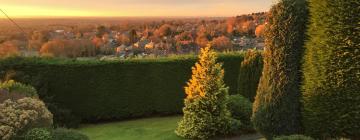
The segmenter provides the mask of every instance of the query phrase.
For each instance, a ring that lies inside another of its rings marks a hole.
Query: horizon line
[[[239,15],[229,16],[176,16],[178,15],[172,16],[17,16],[11,17],[11,15],[9,15],[11,18],[16,19],[52,19],[69,18],[226,18],[235,17]],[[6,19],[6,17],[4,17],[0,16],[0,19]],[[247,15],[245,14],[240,14],[243,15]]]

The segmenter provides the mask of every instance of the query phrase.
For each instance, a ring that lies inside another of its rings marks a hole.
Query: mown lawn
[[[111,123],[97,124],[82,125],[78,130],[82,133],[89,136],[90,140],[183,140],[177,136],[174,132],[177,126],[177,122],[181,119],[180,115],[175,117],[167,117],[155,118],[143,119],[127,121]]]

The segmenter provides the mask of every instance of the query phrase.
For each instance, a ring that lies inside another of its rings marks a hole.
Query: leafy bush
[[[10,81],[0,82],[0,92],[1,94],[0,99],[0,103],[1,103],[6,100],[9,99],[15,100],[26,97],[37,97],[37,93],[34,87],[13,81],[14,80],[8,80]]]
[[[183,57],[179,57],[173,58],[146,59],[136,60],[110,61],[82,60],[78,60],[51,58],[52,59],[40,58],[10,58],[0,60],[0,77],[3,77],[9,71],[15,71],[17,75],[12,76],[12,79],[32,85],[37,89],[40,99],[44,101],[54,115],[55,126],[77,126],[73,123],[78,121],[70,121],[73,119],[90,122],[95,122],[103,120],[115,120],[147,116],[155,114],[158,115],[179,114],[183,106],[184,92],[184,88],[186,81],[191,77],[191,66],[195,64],[196,58],[188,56]],[[239,65],[243,59],[242,53],[219,55],[218,61],[224,63],[225,74],[224,81],[229,87],[229,93],[236,93],[238,83]]]
[[[31,128],[40,127],[51,127],[52,123],[52,115],[47,109],[44,103],[37,99],[27,97],[17,100],[18,101],[7,100],[3,103],[0,104],[0,138],[3,140],[8,140],[15,136],[21,136]]]
[[[53,140],[89,140],[89,138],[87,136],[73,130],[61,128],[58,128],[53,131]]]
[[[360,4],[359,0],[337,0],[333,1],[327,0],[309,0],[310,6],[311,22],[308,34],[310,38],[307,42],[303,70],[304,71],[303,94],[304,109],[303,114],[303,123],[305,127],[305,133],[310,136],[321,139],[329,139],[342,137],[356,139],[360,138],[360,55],[360,19],[359,15],[360,11]]]
[[[282,136],[274,138],[274,140],[315,140],[313,138],[301,135],[291,135],[289,136]]]
[[[202,51],[199,57],[199,61],[192,69],[192,77],[187,84],[185,88],[185,92],[187,96],[185,99],[185,106],[183,109],[184,116],[180,121],[176,130],[176,134],[182,137],[190,139],[207,139],[215,136],[229,133],[230,129],[231,117],[226,105],[228,96],[228,89],[225,85],[223,80],[224,74],[224,70],[222,69],[222,65],[216,62],[216,53],[210,50],[210,46],[200,50]]]
[[[27,132],[24,139],[27,140],[53,140],[51,132],[48,129],[44,128],[34,128]]]
[[[242,122],[240,120],[232,118],[230,118],[229,121],[228,125],[229,125],[227,129],[228,129],[226,133],[228,135],[237,135],[246,134],[250,132],[248,128],[246,127],[248,126],[244,126]]]
[[[308,14],[306,0],[280,0],[278,4],[274,5],[269,12],[268,23],[266,28],[265,39],[264,66],[263,72],[259,84],[256,97],[253,106],[253,114],[252,119],[255,128],[268,139],[270,139],[275,136],[297,134],[301,133],[302,128],[301,119],[301,106],[300,102],[301,92],[300,88],[301,78],[301,63],[305,36],[305,32]]]
[[[241,127],[239,127],[236,129],[243,131],[253,131],[253,130],[250,118],[251,118],[252,110],[252,104],[249,100],[244,97],[240,95],[231,95],[228,100],[228,104],[227,105],[229,110],[230,110],[232,117],[233,118],[240,121],[242,123]]]
[[[239,75],[238,88],[238,93],[249,99],[252,103],[254,101],[256,94],[256,92],[260,78],[262,73],[263,65],[263,60],[262,53],[258,51],[254,50],[248,50],[245,55],[244,61],[241,62],[241,66]]]
[[[1,82],[0,85],[0,89],[9,91],[10,92],[14,92],[24,94],[28,97],[32,97],[37,96],[37,93],[35,88],[29,85],[21,84],[23,83],[16,82],[13,80],[8,80],[10,81]]]

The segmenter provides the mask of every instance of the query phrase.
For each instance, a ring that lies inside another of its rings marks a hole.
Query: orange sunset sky
[[[274,0],[0,0],[0,8],[12,17],[28,18],[37,17],[101,17],[142,16],[140,17],[149,16],[208,16],[212,17],[231,16],[250,13],[267,11],[274,2]],[[0,18],[4,18],[4,16],[0,14]]]

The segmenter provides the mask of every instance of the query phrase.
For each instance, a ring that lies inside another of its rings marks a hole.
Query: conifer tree
[[[263,65],[263,59],[262,54],[260,51],[254,50],[248,50],[245,55],[244,59],[241,63],[239,76],[238,81],[238,93],[243,96],[247,98],[253,103],[256,95],[256,92],[259,82],[262,73]]]
[[[257,92],[253,106],[253,113],[252,120],[255,128],[268,139],[271,139],[276,136],[298,134],[302,132],[301,117],[301,110],[300,101],[301,93],[300,89],[301,75],[300,71],[305,37],[305,32],[308,12],[307,11],[307,4],[305,0],[280,0],[280,2],[272,7],[269,13],[268,21],[265,34],[265,41],[266,45],[264,55],[264,66],[262,76],[260,80]]]
[[[305,133],[319,139],[327,139],[343,137],[354,139],[360,139],[360,0],[309,0],[311,18],[308,35],[309,39],[306,44],[306,48],[303,68],[304,74],[303,91],[304,113],[303,111],[304,121]]]
[[[192,77],[187,84],[185,88],[185,92],[187,96],[185,100],[185,106],[183,110],[184,115],[182,119],[179,123],[176,133],[180,136],[191,139],[207,139],[216,135],[221,135],[227,133],[229,124],[231,119],[231,116],[227,108],[226,104],[228,96],[228,87],[225,86],[223,79],[224,75],[224,71],[222,68],[222,64],[216,62],[217,57],[215,52],[210,50],[210,45],[208,47],[201,49],[201,53],[198,61],[192,69]]]

